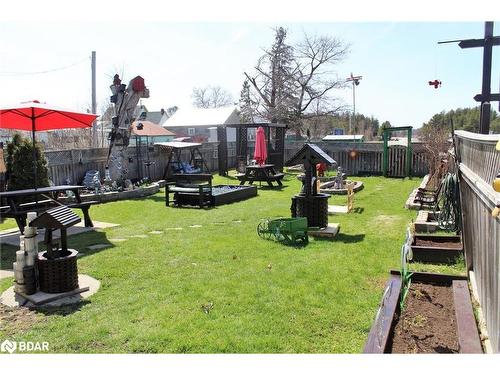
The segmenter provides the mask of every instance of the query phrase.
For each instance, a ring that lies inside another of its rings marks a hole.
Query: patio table
[[[276,182],[279,186],[283,186],[281,181],[285,175],[276,171],[273,164],[265,164],[261,165],[247,165],[245,173],[235,175],[240,181],[240,185],[244,185],[248,181],[250,185],[255,181],[263,182],[267,182],[269,186],[273,187],[272,182]]]
[[[94,227],[89,214],[89,209],[92,204],[99,203],[95,201],[82,202],[80,194],[80,190],[86,187],[78,185],[60,185],[54,186],[10,191],[0,192],[0,216],[15,219],[21,234],[26,226],[26,218],[28,212],[44,212],[49,209],[59,205],[63,205],[59,200],[59,193],[65,191],[72,191],[76,201],[75,203],[64,204],[70,208],[77,208],[81,209],[84,216],[84,222],[86,227]],[[33,201],[26,202],[26,197],[32,197]]]

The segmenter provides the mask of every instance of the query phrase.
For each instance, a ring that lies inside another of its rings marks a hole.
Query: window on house
[[[188,128],[188,135],[191,136],[195,135],[195,128]]]

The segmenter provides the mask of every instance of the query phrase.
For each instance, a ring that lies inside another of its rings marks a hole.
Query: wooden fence
[[[75,184],[80,184],[88,170],[99,170],[103,179],[107,158],[108,148],[96,148],[92,149],[48,151],[45,154],[48,161],[49,177],[54,184],[66,184],[68,181]],[[139,159],[136,147],[131,147],[127,148],[125,154],[127,159],[128,175],[129,179],[138,179],[148,175],[147,167],[144,163],[146,160],[146,146],[144,145],[139,152],[141,156]],[[150,146],[149,155],[149,159],[152,163],[149,169],[150,180],[158,180],[162,179],[168,158],[168,153],[166,149],[158,146]],[[217,143],[206,143],[199,149],[210,171],[216,171],[218,166],[217,161]],[[234,142],[228,144],[228,161],[230,166],[236,165],[236,146]]]
[[[492,349],[496,352],[500,352],[500,217],[493,218],[491,213],[495,206],[500,204],[500,193],[495,192],[492,186],[492,182],[497,173],[500,173],[500,152],[495,150],[495,144],[500,139],[500,135],[483,135],[460,131],[455,131],[455,137],[457,158],[459,171],[462,209],[464,246],[467,269],[474,272],[477,289],[487,328]]]
[[[107,148],[92,149],[51,151],[46,152],[49,168],[49,177],[54,184],[65,184],[68,180],[72,183],[80,184],[88,170],[99,170],[103,178],[107,156]],[[317,144],[335,160],[350,175],[366,174],[377,175],[382,174],[383,166],[383,149],[382,143],[358,143],[360,144],[318,142]],[[142,146],[140,153],[142,158],[137,158],[137,148],[130,147],[125,151],[128,160],[129,178],[136,179],[149,175],[144,164],[146,160],[146,146]],[[152,163],[149,172],[151,180],[158,180],[162,178],[168,155],[166,149],[156,146],[150,146],[149,158]],[[389,171],[391,176],[398,177],[404,176],[406,155],[405,148],[400,146],[390,147],[389,158]],[[426,162],[424,150],[418,145],[413,145],[412,176],[422,176],[426,174],[428,169]],[[200,150],[211,172],[218,171],[218,162],[217,143],[204,143]],[[303,146],[304,142],[291,142],[285,144],[285,162]],[[236,168],[236,146],[235,142],[228,142],[228,168]],[[253,142],[248,142],[248,155],[252,156],[254,146]]]
[[[318,146],[334,159],[349,175],[358,175],[362,174],[373,175],[381,175],[383,172],[383,142],[363,143],[344,143],[322,142],[315,142]],[[396,177],[405,177],[406,155],[406,147],[402,146],[391,146],[389,149],[389,176]],[[419,144],[413,144],[412,169],[412,176],[423,176],[427,174],[428,168],[424,148]],[[285,144],[285,161],[289,159],[294,154],[303,146],[303,142],[291,142]]]

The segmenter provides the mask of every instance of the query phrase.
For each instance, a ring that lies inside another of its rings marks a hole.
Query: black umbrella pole
[[[34,114],[33,112],[32,121],[32,135],[33,147],[32,151],[33,157],[33,166],[34,184],[34,189],[37,189],[37,169],[36,150],[35,130],[35,123]]]

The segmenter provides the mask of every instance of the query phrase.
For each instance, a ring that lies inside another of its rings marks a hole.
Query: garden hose
[[[458,232],[460,229],[461,218],[460,197],[457,175],[455,174],[448,173],[443,180],[442,184],[443,184],[437,207],[441,207],[437,216],[439,227],[444,230],[450,232]]]

